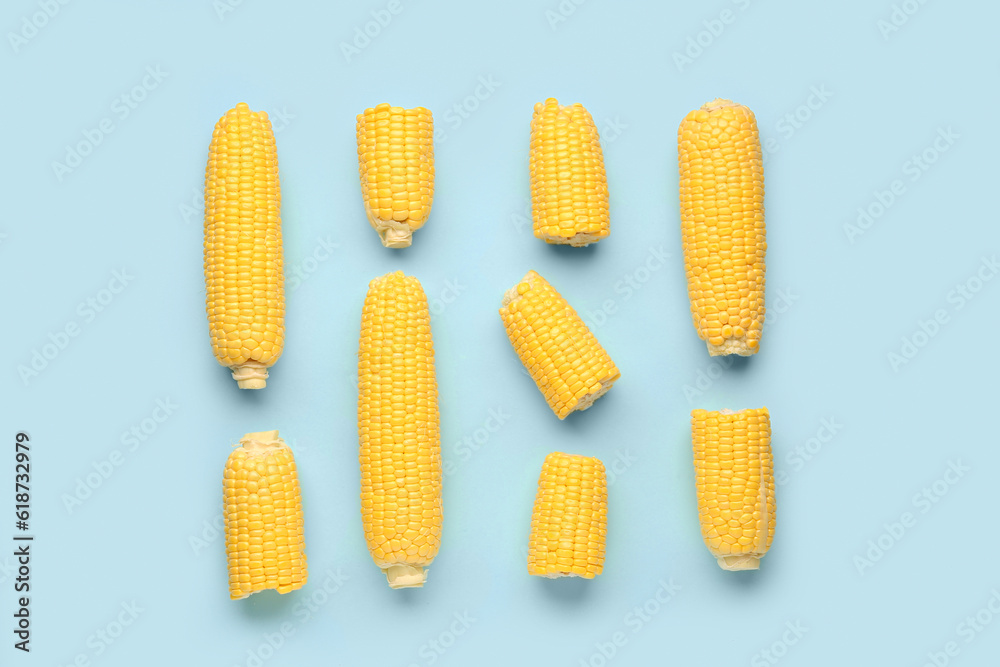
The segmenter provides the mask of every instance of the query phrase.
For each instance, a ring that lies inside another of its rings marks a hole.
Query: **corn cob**
[[[408,109],[381,104],[358,115],[356,125],[360,179],[365,210],[370,223],[378,233],[385,248],[404,248],[411,245],[413,231],[422,227],[430,213],[434,188],[433,121],[431,112],[422,107]]]
[[[775,502],[769,414],[766,407],[735,412],[694,410],[691,417],[695,473],[699,516],[703,538],[713,556],[717,558],[719,566],[726,570],[758,569],[759,562],[771,545],[775,528]]]
[[[608,191],[602,150],[596,126],[589,112],[579,103],[568,106],[559,105],[557,99],[549,98],[543,103],[535,104],[531,126],[530,155],[530,173],[534,236],[552,244],[567,244],[579,248],[609,236]]]
[[[730,100],[716,99],[689,113],[681,123],[678,132],[680,203],[683,250],[693,322],[700,338],[705,341],[711,356],[734,354],[748,356],[757,352],[764,322],[765,255],[764,188],[761,149],[755,117],[751,110]]]
[[[562,420],[572,411],[588,409],[595,400],[607,392],[620,376],[619,370],[577,313],[555,289],[538,273],[530,270],[519,283],[505,293],[500,311],[508,336],[519,357],[557,417]]]
[[[421,587],[427,579],[427,569],[439,550],[442,516],[442,479],[437,388],[427,299],[418,280],[398,272],[374,279],[369,286],[362,313],[358,374],[358,423],[360,451],[362,519],[366,540],[375,564],[383,570],[391,588]]]
[[[206,171],[204,199],[204,267],[206,287],[206,306],[214,354],[220,364],[229,367],[240,389],[259,389],[265,386],[269,368],[282,355],[284,331],[284,285],[278,168],[275,144],[270,122],[266,112],[254,112],[244,103],[240,103],[219,120],[214,129]]]
[[[529,538],[528,565],[529,574],[551,578],[574,576],[590,579],[602,573],[605,554],[607,507],[606,477],[604,465],[597,458],[553,452],[546,457],[539,479]]]
[[[301,497],[294,458],[291,451],[275,431],[247,433],[228,458],[224,477],[224,509],[230,592],[231,599],[240,599],[267,589],[274,589],[283,594],[302,587],[308,578],[304,545]]]

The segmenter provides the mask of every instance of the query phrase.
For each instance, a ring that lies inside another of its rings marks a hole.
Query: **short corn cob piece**
[[[602,573],[605,555],[607,512],[607,486],[605,468],[598,458],[554,452],[546,456],[539,479],[531,526],[528,555],[528,574],[551,578],[574,576],[590,579]]]
[[[775,504],[772,454],[770,444],[770,422],[768,409],[746,409],[739,412],[692,410],[692,436],[699,517],[704,541],[722,569],[729,570],[758,569],[760,560],[770,548],[775,528]]]
[[[577,313],[557,291],[538,273],[530,270],[519,283],[505,293],[500,311],[509,339],[524,365],[558,418],[563,419],[572,411],[588,409],[594,401],[606,393],[620,376],[620,371]]]
[[[278,435],[278,431],[247,433],[228,458],[224,477],[224,509],[230,592],[231,599],[240,599],[267,589],[274,589],[283,594],[302,587],[307,581],[307,566],[304,545],[301,497],[294,458],[290,449]]]
[[[426,581],[427,569],[439,550],[442,522],[442,471],[437,390],[433,349],[427,300],[418,279],[396,272],[374,279],[369,286],[362,313],[358,374],[358,423],[360,450],[362,522],[372,560],[384,571],[390,588],[419,587]]]
[[[356,126],[360,179],[365,210],[370,223],[378,233],[385,248],[404,248],[411,245],[413,231],[421,228],[429,216],[434,192],[433,117],[430,111],[422,107],[408,109],[381,104],[358,115]]]
[[[269,368],[282,355],[284,332],[284,284],[278,167],[275,143],[270,121],[265,112],[254,112],[244,103],[240,103],[219,120],[214,129],[206,171],[204,198],[204,267],[206,287],[206,306],[214,354],[220,364],[229,367],[240,389],[259,389],[265,386]]]
[[[602,151],[597,128],[589,112],[579,103],[568,106],[561,106],[555,98],[549,98],[543,103],[535,104],[531,126],[530,155],[530,174],[534,235],[548,243],[582,247],[609,236],[609,214],[608,191]]]
[[[680,203],[683,251],[693,322],[700,338],[705,341],[711,356],[734,354],[749,356],[758,351],[764,321],[765,257],[764,185],[761,148],[756,121],[751,110],[730,100],[716,99],[689,113],[681,123],[678,132]]]

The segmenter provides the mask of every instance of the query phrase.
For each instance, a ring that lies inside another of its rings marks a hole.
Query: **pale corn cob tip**
[[[760,560],[771,546],[775,528],[775,503],[772,453],[770,443],[771,428],[768,409],[764,407],[736,412],[695,410],[691,414],[692,436],[699,517],[704,541],[722,569],[729,570],[758,569]]]
[[[712,356],[731,354],[752,355],[758,351],[765,316],[764,297],[766,240],[763,203],[764,193],[763,162],[756,120],[751,109],[726,99],[718,98],[687,114],[678,129],[679,182],[683,248],[693,324]]]
[[[247,433],[227,459],[224,478],[224,511],[230,594],[231,599],[240,599],[264,590],[273,589],[283,594],[302,587],[306,582],[308,574],[304,545],[304,529],[301,495],[294,458],[290,449],[275,431]]]
[[[206,307],[213,351],[218,362],[231,369],[233,377],[241,389],[260,389],[266,385],[268,370],[282,354],[284,333],[284,284],[278,167],[274,137],[268,115],[264,112],[253,112],[246,103],[240,103],[219,119],[213,132],[206,169],[204,199],[204,266],[206,289]]]
[[[429,313],[426,297],[418,279],[396,272],[372,280],[364,303],[359,346],[358,389],[359,460],[361,472],[361,507],[365,538],[374,563],[382,569],[391,588],[420,587],[426,582],[427,572],[439,549],[442,519],[442,471],[437,389]]]
[[[512,345],[549,405],[560,420],[574,411],[586,409],[607,392],[620,376],[620,372],[607,353],[576,312],[556,290],[538,273],[530,270],[519,283],[505,293],[499,311]]]
[[[379,235],[384,247],[403,248],[411,245],[413,231],[421,228],[428,218],[433,200],[434,188],[433,119],[430,111],[422,107],[407,109],[383,103],[358,115],[356,125],[360,179],[365,210],[370,223]]]
[[[602,573],[605,556],[607,514],[607,483],[604,464],[598,458],[554,452],[546,456],[539,479],[530,532],[528,556],[528,571],[530,575],[552,578],[571,576],[590,579]]]
[[[551,244],[565,244],[580,248],[609,236],[609,214],[608,191],[602,149],[597,128],[589,112],[579,103],[562,107],[554,97],[535,105],[531,124],[530,157],[529,162],[534,236]]]

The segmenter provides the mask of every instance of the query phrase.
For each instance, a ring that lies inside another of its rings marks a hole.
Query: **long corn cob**
[[[765,257],[764,187],[761,149],[755,117],[749,108],[724,99],[716,99],[689,113],[681,123],[678,131],[680,203],[683,250],[693,322],[700,338],[705,341],[711,356],[734,354],[749,356],[758,351],[764,319]]]
[[[604,465],[597,458],[553,452],[546,457],[540,474],[529,539],[528,564],[529,574],[552,578],[568,576],[591,578],[602,573],[605,555],[607,508],[606,476]]]
[[[770,444],[770,421],[767,407],[736,412],[693,410],[691,417],[694,460],[699,516],[703,538],[710,551],[718,560],[719,566],[726,570],[756,569],[771,545],[775,528],[775,504],[772,454]]]
[[[294,458],[291,451],[275,431],[247,433],[228,458],[224,477],[224,511],[231,599],[240,599],[267,589],[275,589],[282,594],[302,587],[307,581],[307,567],[304,545],[301,497]]]
[[[519,283],[505,293],[499,311],[509,338],[519,357],[557,417],[562,420],[572,411],[588,409],[594,401],[606,393],[621,374],[609,356],[576,312],[556,290],[538,273],[530,270]]]
[[[421,587],[427,579],[427,569],[437,554],[440,542],[442,515],[442,477],[437,389],[427,300],[418,279],[395,272],[372,280],[364,303],[360,333],[358,380],[358,423],[360,450],[362,522],[372,560],[383,570],[391,588]]]
[[[530,174],[534,235],[548,243],[581,247],[609,236],[609,216],[608,191],[602,151],[597,128],[589,112],[579,103],[563,107],[553,97],[542,103],[535,104],[531,126],[530,155]]]
[[[378,233],[384,246],[392,248],[403,248],[411,245],[413,231],[421,228],[429,216],[434,191],[433,121],[431,112],[422,107],[406,109],[383,103],[358,115],[356,125],[360,178],[365,210],[370,223]]]
[[[265,386],[269,368],[282,355],[284,331],[284,285],[278,168],[275,144],[270,122],[265,112],[254,112],[244,103],[240,103],[219,120],[214,129],[206,171],[204,199],[204,267],[206,287],[206,306],[214,354],[220,364],[229,367],[240,389],[259,389]]]

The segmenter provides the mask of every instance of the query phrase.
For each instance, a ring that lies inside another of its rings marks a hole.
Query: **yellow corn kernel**
[[[764,407],[736,412],[696,410],[691,413],[692,437],[698,508],[703,539],[720,566],[726,570],[758,569],[760,560],[771,546],[775,528],[775,508],[773,466],[770,438],[771,431],[768,409]]]
[[[693,322],[700,338],[705,341],[711,356],[734,354],[749,356],[758,351],[764,321],[765,257],[764,187],[761,149],[755,117],[749,108],[724,99],[715,99],[687,115],[681,123],[678,132],[679,180],[683,253]]]
[[[605,555],[607,512],[607,488],[605,468],[598,458],[554,452],[546,456],[539,479],[529,538],[528,574],[551,578],[574,576],[590,579],[602,573]]]
[[[554,97],[536,105],[531,124],[530,157],[530,174],[534,236],[552,244],[567,244],[579,248],[609,236],[609,216],[608,191],[602,151],[597,128],[589,112],[579,103],[562,107]]]
[[[557,417],[562,420],[572,411],[588,409],[594,401],[606,393],[621,374],[609,356],[576,312],[552,286],[536,272],[530,270],[519,283],[505,293],[500,311],[508,336],[520,359]]]
[[[430,111],[422,107],[406,109],[383,103],[358,115],[356,125],[360,179],[365,210],[370,223],[378,233],[385,248],[403,248],[411,245],[413,231],[422,227],[430,213],[434,191],[433,119]]]
[[[307,567],[304,549],[303,516],[300,491],[293,453],[275,431],[247,433],[228,458],[224,476],[224,511],[230,594],[231,599],[240,599],[267,589],[274,589],[283,594],[302,587],[307,581]]]
[[[254,112],[244,103],[240,103],[219,120],[213,132],[206,171],[204,198],[204,266],[206,289],[206,308],[214,354],[220,365],[228,366],[241,389],[259,389],[265,386],[269,368],[282,355],[284,332],[284,283],[280,210],[280,190],[276,149],[270,121],[265,112]]]
[[[418,279],[396,272],[372,280],[363,306],[358,364],[358,424],[360,451],[362,521],[367,544],[375,564],[383,570],[391,588],[420,587],[426,582],[427,570],[439,550],[442,521],[442,474],[437,387],[427,299]]]

